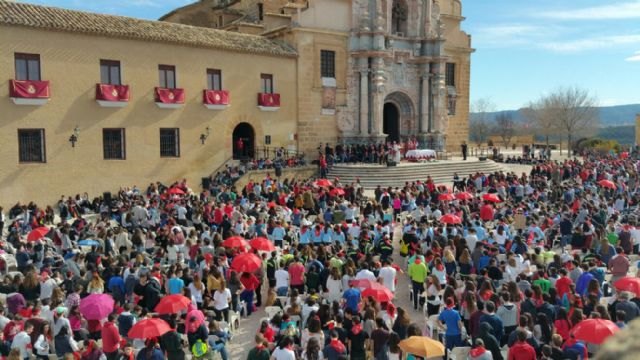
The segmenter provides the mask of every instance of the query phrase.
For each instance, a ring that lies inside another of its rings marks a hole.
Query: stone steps
[[[384,187],[401,187],[405,185],[405,182],[413,182],[419,180],[424,181],[430,175],[436,184],[446,184],[451,183],[454,173],[458,174],[460,178],[464,178],[471,174],[478,172],[490,173],[504,170],[501,165],[489,160],[485,161],[470,160],[468,161],[443,161],[428,163],[409,164],[403,163],[399,166],[393,167],[363,164],[351,165],[338,164],[333,166],[329,172],[329,180],[338,177],[342,183],[347,184],[354,182],[359,179],[362,186],[366,189],[373,189],[380,185]]]

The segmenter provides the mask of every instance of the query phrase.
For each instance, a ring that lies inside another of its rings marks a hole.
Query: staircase
[[[502,166],[490,160],[485,161],[471,160],[465,161],[460,161],[456,160],[448,161],[442,161],[427,163],[402,163],[395,167],[391,167],[369,164],[359,164],[355,165],[339,164],[335,165],[330,169],[328,178],[331,179],[338,177],[343,184],[349,184],[356,181],[358,177],[362,186],[366,189],[374,189],[379,185],[386,187],[403,187],[406,182],[413,182],[418,180],[425,181],[429,175],[433,179],[436,184],[445,184],[452,183],[454,173],[458,174],[460,178],[465,178],[477,172],[492,173],[496,171],[503,171]]]

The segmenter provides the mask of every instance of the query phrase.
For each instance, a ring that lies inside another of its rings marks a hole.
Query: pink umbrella
[[[167,191],[168,194],[175,195],[184,195],[185,193],[184,191],[179,188],[175,187],[173,187]]]
[[[198,310],[192,310],[187,313],[186,319],[186,323],[187,329],[190,332],[194,332],[200,325],[204,323],[205,319],[205,316],[202,311]]]
[[[110,295],[106,294],[92,294],[82,299],[81,299],[79,307],[80,312],[86,319],[91,320],[100,320],[105,319],[108,315],[114,311],[114,299]]]

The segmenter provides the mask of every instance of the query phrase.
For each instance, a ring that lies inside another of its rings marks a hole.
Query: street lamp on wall
[[[75,147],[75,143],[79,140],[79,131],[80,133],[78,126],[76,125],[71,136],[70,135],[69,142],[71,143],[72,147]]]
[[[204,145],[206,141],[210,134],[210,129],[207,125],[207,127],[204,134],[203,132],[200,136],[200,140],[202,144],[203,145]]]

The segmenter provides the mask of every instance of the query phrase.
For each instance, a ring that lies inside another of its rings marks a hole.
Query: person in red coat
[[[527,337],[527,333],[522,329],[518,329],[516,334],[517,340],[512,347],[509,348],[508,356],[508,360],[536,360],[536,353],[534,348],[526,341]]]
[[[113,313],[108,316],[108,320],[103,326],[101,332],[102,337],[103,351],[108,360],[116,360],[119,353],[119,350],[121,339],[118,329],[115,323],[117,315]]]

